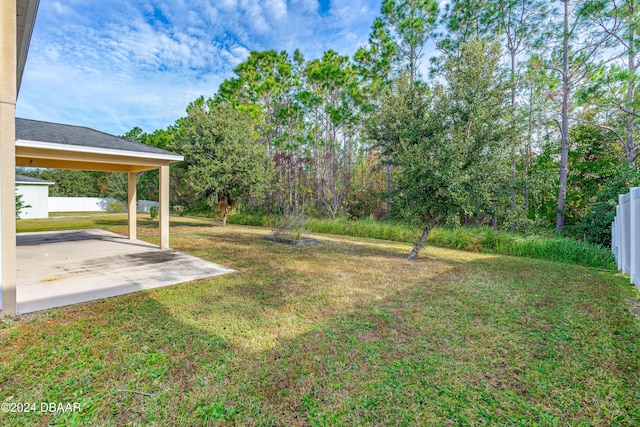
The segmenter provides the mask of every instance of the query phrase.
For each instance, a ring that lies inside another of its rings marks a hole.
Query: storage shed
[[[49,214],[48,206],[49,186],[55,183],[35,178],[16,174],[15,177],[16,191],[16,195],[21,195],[23,205],[27,206],[20,211],[20,219],[48,218]]]

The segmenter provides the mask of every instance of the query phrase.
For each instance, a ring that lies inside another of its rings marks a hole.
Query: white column
[[[16,0],[1,0],[0,5],[0,225],[0,260],[1,296],[2,314],[15,314],[17,310],[16,285],[16,239],[15,216],[15,108],[17,96],[17,41]]]
[[[128,221],[129,239],[133,240],[137,239],[137,201],[136,178],[136,172],[128,172]]]
[[[159,201],[160,241],[160,249],[169,249],[169,206],[170,202],[169,197],[169,165],[165,166],[161,166],[159,173]]]

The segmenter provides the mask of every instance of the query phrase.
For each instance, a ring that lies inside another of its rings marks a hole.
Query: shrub
[[[21,194],[16,194],[15,199],[16,215],[16,219],[20,219],[23,209],[31,208],[32,206],[25,203],[22,199],[23,195]]]
[[[270,218],[272,232],[275,237],[285,238],[295,240],[300,240],[303,234],[307,232],[306,225],[306,217],[301,213],[287,216],[274,217]]]
[[[109,213],[120,213],[125,212],[125,208],[123,204],[121,202],[115,201],[111,201],[107,204],[106,211]]]
[[[566,233],[590,243],[606,246],[610,246],[611,242],[611,224],[615,217],[618,200],[618,195],[628,193],[630,188],[640,184],[640,173],[633,167],[625,166],[619,169],[617,174],[605,181],[603,186],[590,204],[583,217],[579,219],[577,223],[566,226]]]
[[[497,230],[487,227],[473,228],[459,227],[455,228],[443,227],[435,227],[429,236],[428,244],[435,246],[468,251],[510,255],[569,263],[604,269],[615,269],[615,261],[609,249],[605,247],[558,236],[522,235]],[[305,226],[310,232],[342,235],[414,243],[420,235],[420,228],[408,224],[380,221],[369,218],[359,220],[335,219],[321,219],[313,218],[307,220]],[[231,216],[229,222],[235,224],[268,227],[272,228],[280,217],[272,216],[262,216],[255,214],[238,214]]]
[[[158,206],[151,206],[149,211],[151,220],[152,219],[156,219],[157,218],[159,214],[159,210]]]

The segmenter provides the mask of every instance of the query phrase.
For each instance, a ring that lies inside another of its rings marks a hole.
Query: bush
[[[306,224],[307,220],[303,213],[298,213],[300,214],[277,217],[270,218],[272,232],[274,236],[293,240],[299,240],[303,238],[303,234],[307,233]]]
[[[152,219],[154,219],[158,218],[159,213],[159,209],[158,206],[151,206],[149,211],[151,220]]]
[[[106,212],[111,213],[121,213],[125,212],[125,208],[123,204],[120,202],[116,201],[112,201],[108,203],[106,208]]]
[[[22,199],[23,195],[21,194],[16,194],[15,199],[16,215],[16,219],[21,219],[22,212],[24,209],[31,208],[32,206],[25,203]]]
[[[178,216],[184,216],[185,214],[185,207],[180,205],[173,205],[172,208],[173,213]]]
[[[611,225],[615,217],[618,200],[618,195],[628,193],[630,188],[640,184],[640,172],[631,166],[625,166],[619,169],[617,174],[607,180],[604,184],[602,189],[598,193],[583,217],[579,219],[577,223],[566,226],[566,233],[590,243],[606,246],[610,246],[611,242]]]

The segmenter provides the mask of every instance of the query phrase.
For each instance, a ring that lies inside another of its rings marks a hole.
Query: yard
[[[537,260],[472,253],[426,247],[415,262],[406,261],[409,244],[316,234],[318,245],[295,247],[262,240],[268,229],[236,226],[216,227],[210,220],[172,218],[171,247],[236,270],[235,274],[9,319],[0,322],[0,401],[37,403],[35,413],[0,413],[1,426],[36,425],[312,425],[541,425],[629,426],[640,424],[640,302],[637,291],[625,278],[612,272]],[[19,221],[18,232],[95,227],[126,234],[125,214]],[[40,412],[40,402],[80,403],[81,411]],[[153,222],[140,219],[138,237],[157,244],[157,232]]]

